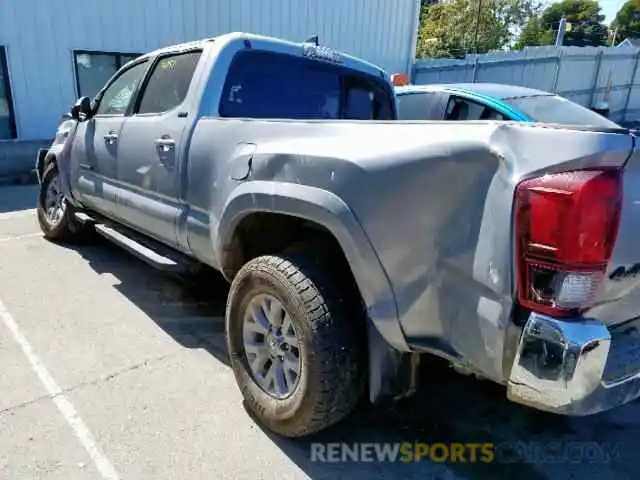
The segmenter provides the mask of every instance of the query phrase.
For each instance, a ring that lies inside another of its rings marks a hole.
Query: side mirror
[[[92,114],[91,102],[88,97],[85,96],[78,99],[71,109],[70,115],[74,119],[81,121],[87,120]]]

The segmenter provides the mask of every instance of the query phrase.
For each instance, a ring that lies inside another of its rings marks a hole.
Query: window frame
[[[126,115],[144,118],[162,116],[167,114],[176,110],[185,103],[193,86],[193,82],[196,77],[198,69],[201,65],[204,52],[204,47],[196,47],[183,50],[164,52],[153,57],[138,88],[134,93],[135,97],[134,101],[130,104]],[[182,102],[171,109],[163,112],[138,113],[142,99],[152,76],[158,64],[164,59],[168,57],[173,57],[181,55],[191,54],[192,53],[199,53],[200,55],[192,76],[186,95]]]
[[[0,142],[8,140],[16,140],[18,137],[17,126],[12,88],[11,87],[11,80],[9,74],[7,50],[6,45],[0,45],[0,72],[4,81],[4,86],[8,109],[9,117],[9,122],[10,138],[0,138]]]
[[[80,55],[103,55],[115,57],[116,61],[116,69],[112,77],[116,75],[127,62],[123,62],[123,57],[140,57],[145,55],[141,53],[129,52],[119,52],[95,50],[77,49],[72,50],[72,56],[74,72],[74,80],[76,96],[79,99],[82,95],[80,88],[80,82],[78,68],[78,62],[77,57]]]
[[[96,95],[93,100],[91,109],[93,113],[92,118],[103,118],[126,117],[131,115],[132,107],[135,103],[143,83],[149,75],[150,65],[154,62],[147,58],[142,58],[137,60],[125,69],[120,68]],[[111,114],[97,113],[97,110],[103,98],[105,91],[109,89],[122,75],[137,66],[144,63],[148,64],[137,87],[133,92],[124,113],[120,114]]]

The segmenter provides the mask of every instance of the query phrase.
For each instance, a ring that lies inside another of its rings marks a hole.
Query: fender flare
[[[366,308],[368,317],[385,340],[394,348],[401,351],[409,351],[399,320],[398,311],[394,293],[388,277],[367,235],[352,211],[342,199],[333,193],[319,188],[291,183],[263,181],[244,182],[233,190],[223,208],[214,237],[214,249],[219,265],[224,265],[233,237],[235,229],[243,218],[252,213],[261,212],[288,215],[311,221],[323,226],[333,235],[340,245],[352,271]]]

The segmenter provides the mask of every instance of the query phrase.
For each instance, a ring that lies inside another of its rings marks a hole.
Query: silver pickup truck
[[[587,415],[626,403],[640,396],[640,155],[635,137],[625,129],[507,122],[398,122],[392,84],[381,68],[310,42],[296,43],[239,32],[151,52],[123,66],[92,101],[81,97],[59,129],[51,147],[38,156],[38,218],[45,236],[54,241],[73,241],[95,231],[160,269],[181,274],[212,266],[231,283],[226,310],[226,329],[231,365],[241,392],[260,423],[283,436],[297,437],[316,432],[345,418],[365,394],[374,403],[407,395],[416,387],[416,372],[425,354],[445,358],[458,370],[503,384],[510,400],[548,411],[569,415]]]

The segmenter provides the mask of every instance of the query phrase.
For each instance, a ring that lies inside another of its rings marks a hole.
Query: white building
[[[270,35],[301,42],[318,33],[321,44],[360,57],[377,64],[392,72],[409,72],[414,57],[420,0],[53,0],[2,0],[0,7],[0,150],[3,142],[19,140],[44,140],[52,137],[62,114],[68,110],[76,98],[82,95],[93,96],[122,63],[139,54],[170,44],[212,36],[231,31],[242,31]]]

